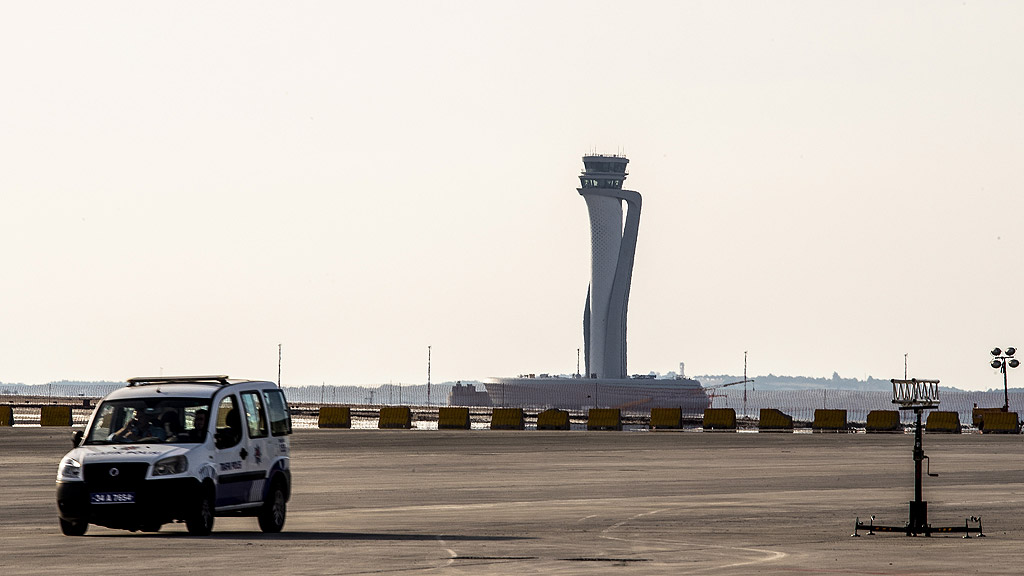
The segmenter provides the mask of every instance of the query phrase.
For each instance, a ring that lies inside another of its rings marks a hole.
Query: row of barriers
[[[69,427],[73,425],[73,414],[71,406],[54,405],[40,407],[39,425],[44,426],[58,426]],[[0,427],[9,427],[14,425],[15,420],[13,407],[9,405],[0,405]]]
[[[995,409],[975,409],[972,424],[983,433],[1020,434],[1021,426],[1017,413]],[[847,419],[847,410],[816,409],[810,428],[816,432],[847,432],[853,429]],[[902,433],[904,429],[898,410],[875,410],[868,413],[864,429],[868,433]],[[379,409],[378,429],[409,429],[413,427],[413,411],[409,406],[384,406]],[[623,417],[619,408],[591,408],[587,413],[586,426],[588,430],[623,430]],[[736,411],[731,408],[709,408],[704,410],[701,426],[706,431],[737,431]],[[526,430],[526,414],[522,408],[494,408],[491,413],[490,430]],[[924,429],[928,433],[960,433],[963,429],[958,412],[936,410],[928,413]],[[320,428],[352,428],[352,413],[350,407],[334,406],[320,406],[316,425]],[[761,432],[785,432],[794,430],[794,417],[776,409],[761,409],[757,427]],[[443,407],[438,409],[437,429],[471,429],[471,415],[468,407]],[[650,412],[649,427],[653,430],[671,430],[685,427],[681,408],[653,408]],[[549,409],[536,414],[537,430],[570,430],[571,415],[567,410]],[[72,406],[40,406],[40,426],[73,426]],[[12,426],[14,422],[13,408],[8,405],[0,405],[0,426]]]
[[[1021,426],[1016,412],[980,411],[975,416],[974,425],[984,433],[1019,434]],[[813,432],[848,432],[854,429],[847,420],[846,410],[816,409],[810,427]],[[904,429],[898,410],[878,410],[869,412],[864,430],[869,433],[902,433]],[[588,409],[586,424],[587,430],[623,430],[623,419],[620,409],[604,408]],[[522,408],[494,408],[491,413],[490,430],[526,430],[526,414]],[[704,431],[736,431],[738,422],[733,408],[704,409],[701,425]],[[379,429],[411,429],[413,424],[411,407],[402,406],[386,406],[380,408],[378,425]],[[761,409],[757,427],[762,432],[792,432],[795,428],[792,416],[775,409]],[[959,433],[963,430],[958,412],[934,411],[928,414],[925,431],[931,433]],[[653,408],[650,413],[649,428],[653,430],[677,430],[685,427],[681,408]],[[443,407],[438,410],[438,429],[471,429],[471,419],[469,407]],[[318,428],[352,428],[351,407],[323,406],[319,409]],[[536,414],[537,430],[569,430],[571,419],[568,410],[548,409]]]
[[[497,430],[526,430],[526,412],[521,408],[494,408],[491,414],[490,429]],[[412,429],[412,411],[410,407],[400,406],[386,406],[380,408],[378,425],[379,429]],[[620,409],[595,409],[589,409],[587,421],[587,430],[622,430],[624,426]],[[437,429],[471,429],[471,423],[469,407],[443,407],[438,409]],[[352,428],[352,416],[350,407],[324,406],[319,408],[318,421],[318,428]],[[570,413],[565,410],[549,409],[536,414],[537,430],[569,430],[571,425]],[[674,409],[676,413],[676,428],[682,428],[682,415],[680,409]]]

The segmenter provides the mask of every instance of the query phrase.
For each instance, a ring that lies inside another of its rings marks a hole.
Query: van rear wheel
[[[282,482],[278,481],[273,483],[261,510],[258,517],[259,525],[262,531],[268,533],[277,533],[281,531],[285,522],[286,516],[286,497]]]

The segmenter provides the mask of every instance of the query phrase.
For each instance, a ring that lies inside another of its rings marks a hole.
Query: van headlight
[[[159,476],[179,474],[186,472],[188,468],[188,462],[186,456],[181,455],[163,459],[156,462],[153,467],[152,476]]]
[[[80,462],[74,458],[67,456],[61,460],[61,462],[58,469],[57,482],[77,481],[82,481],[82,467]]]

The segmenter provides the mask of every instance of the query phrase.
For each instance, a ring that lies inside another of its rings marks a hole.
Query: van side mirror
[[[77,447],[81,445],[84,433],[82,430],[77,430],[73,432],[72,441],[73,447]]]

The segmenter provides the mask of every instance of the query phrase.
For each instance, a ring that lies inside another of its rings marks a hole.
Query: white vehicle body
[[[126,387],[107,395],[96,407],[83,434],[76,432],[75,447],[61,460],[57,476],[57,496],[60,524],[64,534],[82,535],[89,524],[132,530],[155,531],[168,522],[185,522],[192,534],[209,534],[215,516],[257,516],[263,531],[275,532],[282,529],[291,488],[290,453],[291,416],[283,391],[270,381],[231,380],[223,376],[133,378]]]

